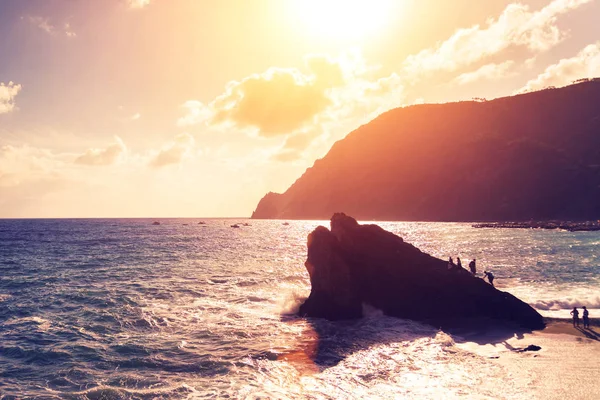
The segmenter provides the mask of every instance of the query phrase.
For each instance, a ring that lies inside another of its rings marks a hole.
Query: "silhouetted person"
[[[575,306],[572,311],[569,313],[572,315],[573,319],[573,325],[574,327],[579,326],[579,312]]]
[[[449,257],[448,264],[448,270],[454,269],[455,265],[453,261],[452,257]]]
[[[589,313],[586,307],[587,306],[583,306],[583,322],[584,328],[589,328]]]
[[[484,271],[484,281],[486,276],[488,280],[491,285],[494,286],[493,282],[494,280],[494,276],[492,272],[490,272]]]
[[[462,269],[462,265],[461,261],[459,257],[457,257],[457,267],[458,269]]]
[[[476,259],[473,259],[468,265],[470,270],[473,275],[476,275]]]

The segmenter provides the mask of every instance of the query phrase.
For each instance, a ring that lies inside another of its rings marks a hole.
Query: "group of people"
[[[590,327],[589,320],[589,313],[585,305],[582,307],[583,311],[582,313],[583,319],[583,326],[584,328],[588,328]],[[577,308],[578,307],[574,307],[572,311],[569,313],[572,315],[573,319],[573,325],[574,327],[579,326],[579,312]]]
[[[457,257],[457,261],[455,265],[452,257],[449,257],[448,264],[448,270],[457,269],[462,269],[462,263],[459,257]],[[469,262],[468,267],[472,275],[476,276],[477,272],[476,265],[476,259],[474,259]],[[490,284],[494,286],[493,282],[495,277],[494,277],[493,273],[488,271],[484,271],[483,279],[485,280],[487,278]]]

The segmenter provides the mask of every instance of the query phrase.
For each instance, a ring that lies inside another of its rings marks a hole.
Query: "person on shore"
[[[475,277],[476,274],[476,259],[473,259],[468,265],[471,272]]]
[[[457,257],[457,269],[462,269],[462,265],[461,261],[459,257]]]
[[[579,326],[579,312],[575,306],[572,311],[569,313],[572,315],[573,319],[573,325],[574,327]]]
[[[490,284],[494,287],[493,280],[494,282],[494,276],[492,272],[484,271],[484,274],[483,279],[485,280],[486,276]]]
[[[583,306],[583,322],[584,328],[588,328],[590,327],[589,322],[589,313],[586,307],[587,306]]]

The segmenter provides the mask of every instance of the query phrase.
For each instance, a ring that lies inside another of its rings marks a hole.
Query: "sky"
[[[317,159],[323,157],[335,141],[389,109],[423,103],[438,103],[484,98],[488,99],[568,84],[580,78],[600,77],[600,0],[523,0],[519,1],[421,0],[0,0],[0,218],[151,217],[248,217],[268,191],[283,192]],[[398,127],[399,134],[408,134],[411,127]]]

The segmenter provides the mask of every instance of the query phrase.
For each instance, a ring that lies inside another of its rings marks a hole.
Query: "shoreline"
[[[570,232],[587,231],[600,231],[600,221],[581,221],[577,222],[573,221],[538,221],[516,222],[511,222],[507,221],[501,222],[477,223],[472,225],[473,228],[492,228],[496,229],[500,228],[519,229],[547,229],[551,230],[555,229],[560,230],[565,230]]]
[[[594,320],[590,320],[590,328],[583,328],[583,323],[580,318],[579,326],[574,327],[571,319],[545,318],[546,326],[543,330],[539,331],[540,333],[553,334],[564,334],[594,340],[600,342],[600,321]]]
[[[540,399],[583,399],[600,398],[600,387],[597,383],[600,379],[600,320],[590,321],[590,329],[584,329],[581,321],[579,327],[573,327],[570,319],[546,318],[546,329],[514,334],[509,338],[494,340],[494,333],[478,337],[473,337],[457,343],[458,347],[486,358],[491,362],[503,368],[508,379],[523,390],[523,398]],[[538,351],[526,351],[526,347],[539,346]]]

